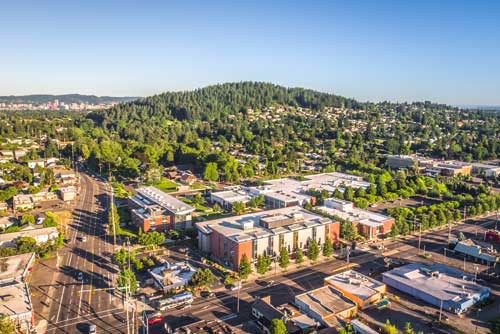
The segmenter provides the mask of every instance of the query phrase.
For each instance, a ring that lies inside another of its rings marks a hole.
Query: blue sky
[[[0,95],[39,93],[76,93],[106,95],[149,95],[169,90],[185,90],[221,82],[250,80],[271,82],[288,86],[300,86],[370,101],[388,100],[399,101],[427,100],[455,104],[500,104],[500,1],[257,1],[125,1],[97,0],[75,1],[2,1],[0,5]]]

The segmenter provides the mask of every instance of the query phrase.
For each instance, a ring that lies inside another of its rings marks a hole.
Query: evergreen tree
[[[217,163],[213,162],[210,162],[206,164],[205,170],[203,176],[204,179],[208,181],[217,181],[219,180],[219,176]]]
[[[327,237],[323,246],[323,254],[325,257],[329,257],[333,255],[333,244],[330,238],[328,237]]]
[[[308,257],[312,262],[316,261],[319,255],[320,251],[320,249],[316,241],[315,240],[311,240],[309,243],[308,252]]]
[[[279,262],[279,264],[281,268],[286,269],[290,263],[288,251],[286,247],[282,247],[280,251]]]
[[[247,279],[249,275],[250,275],[252,271],[250,262],[246,254],[244,254],[240,262],[239,269],[239,275],[241,279]]]
[[[295,262],[298,264],[302,263],[304,261],[303,252],[300,248],[296,250],[296,255]]]

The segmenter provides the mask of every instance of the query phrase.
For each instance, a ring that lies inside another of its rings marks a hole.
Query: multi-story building
[[[310,241],[315,240],[320,245],[324,244],[327,237],[335,243],[338,241],[340,230],[340,223],[310,212],[299,206],[283,208],[201,222],[197,223],[199,248],[232,269],[237,269],[243,256],[246,255],[250,261],[255,261],[259,255],[277,256],[284,246],[293,255],[297,249],[307,249]]]
[[[317,210],[323,212],[329,216],[334,216],[352,222],[360,234],[364,236],[369,240],[374,240],[385,237],[390,232],[395,221],[395,219],[391,217],[361,209],[355,207],[352,202],[335,198],[329,198],[324,201],[324,205],[317,207]]]
[[[249,202],[251,197],[245,192],[239,189],[227,189],[227,190],[216,192],[211,193],[210,200],[212,203],[216,203],[221,206],[222,209],[231,210],[233,203],[239,202],[245,204]]]
[[[191,215],[195,208],[154,187],[144,187],[136,190],[137,194],[129,198],[129,206],[131,213],[132,222],[142,229],[144,232],[151,231],[166,231],[172,229],[183,229],[192,227],[192,217]]]

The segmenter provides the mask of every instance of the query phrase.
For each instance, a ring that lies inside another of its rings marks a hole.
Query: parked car
[[[148,319],[148,325],[153,325],[155,324],[163,321],[163,317],[161,316],[155,316],[152,318]]]
[[[83,281],[83,273],[81,272],[80,271],[77,275],[77,280],[79,281]]]

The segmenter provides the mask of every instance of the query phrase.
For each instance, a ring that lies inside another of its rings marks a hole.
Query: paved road
[[[55,281],[57,288],[53,290],[47,333],[78,333],[87,332],[89,323],[96,324],[98,333],[126,333],[126,327],[123,321],[124,315],[121,298],[115,296],[112,288],[116,279],[117,270],[110,260],[113,249],[112,240],[108,240],[104,228],[107,221],[107,210],[109,199],[106,188],[106,184],[81,172],[81,190],[73,214],[73,221],[67,229],[66,234],[67,243],[59,253],[58,264],[59,269]],[[83,272],[84,281],[77,281],[78,272]],[[82,237],[86,237],[86,241],[82,242]]]

